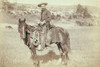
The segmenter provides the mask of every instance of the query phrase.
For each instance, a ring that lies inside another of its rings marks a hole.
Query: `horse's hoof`
[[[36,67],[40,67],[40,62],[38,61],[36,61],[32,64]]]
[[[67,66],[67,63],[64,63],[62,64]]]
[[[62,59],[60,57],[57,63],[57,65],[61,63],[62,61]]]

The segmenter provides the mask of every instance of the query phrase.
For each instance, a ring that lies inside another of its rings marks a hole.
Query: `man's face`
[[[47,8],[42,8],[43,11],[47,10],[45,9]]]

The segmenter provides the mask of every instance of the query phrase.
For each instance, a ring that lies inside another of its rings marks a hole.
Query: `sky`
[[[13,2],[17,1],[19,3],[34,4],[38,4],[43,2],[47,2],[48,4],[55,5],[78,5],[76,4],[88,5],[93,6],[100,7],[100,0],[10,0],[8,1]]]

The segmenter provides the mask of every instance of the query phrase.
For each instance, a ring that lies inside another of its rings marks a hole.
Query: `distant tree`
[[[82,5],[78,4],[77,8],[75,9],[77,9],[76,12],[77,13],[83,13],[84,8],[83,7]]]
[[[21,11],[25,10],[26,6],[24,5],[20,5],[22,6],[18,6],[18,10],[23,10]]]
[[[52,13],[51,18],[54,19],[55,19],[55,17],[54,13]]]
[[[87,7],[84,8],[83,18],[90,18],[91,16],[88,11]]]
[[[13,3],[11,3],[7,1],[2,0],[2,8],[6,11],[15,9],[14,8],[15,4]]]
[[[82,5],[78,4],[77,8],[76,9],[76,13],[78,17],[85,18],[90,18],[91,16],[88,11],[87,7],[84,8]]]

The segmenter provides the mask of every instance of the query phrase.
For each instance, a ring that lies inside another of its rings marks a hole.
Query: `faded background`
[[[68,62],[67,67],[96,67],[100,67],[100,0],[1,0],[0,3],[0,67],[34,67],[33,65],[33,61],[35,61],[31,59],[31,55],[30,51],[27,46],[25,46],[23,42],[20,38],[17,27],[18,27],[18,19],[21,18],[26,18],[26,23],[31,25],[35,25],[39,23],[40,21],[40,12],[41,12],[40,8],[37,7],[37,4],[44,2],[46,2],[48,3],[47,8],[52,14],[52,19],[51,24],[53,24],[56,26],[63,27],[61,28],[67,29],[70,35],[70,39],[71,51],[68,55],[69,55],[70,60],[68,60]],[[41,61],[40,66],[41,67],[66,67],[66,66],[61,64],[59,61],[59,52],[55,44],[53,44],[53,48],[49,48],[44,50],[45,51],[37,52]]]

